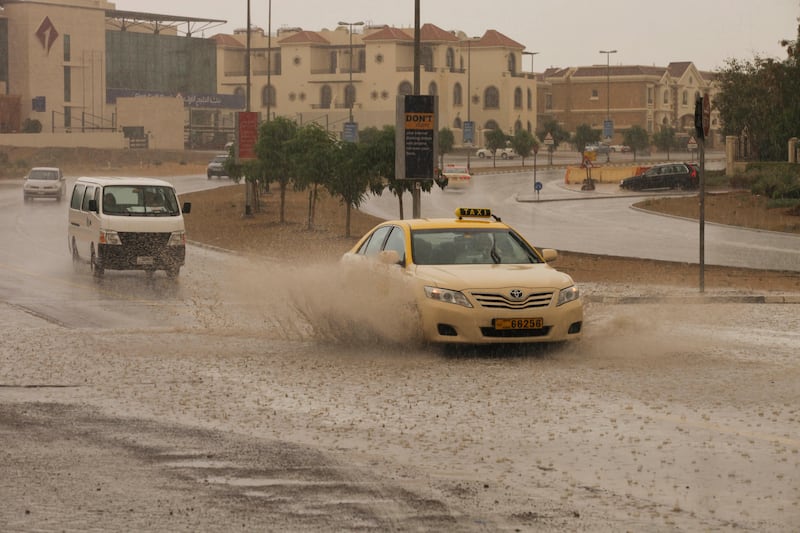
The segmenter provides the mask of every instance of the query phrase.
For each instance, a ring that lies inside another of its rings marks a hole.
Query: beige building
[[[579,125],[587,124],[594,129],[603,131],[604,121],[608,118],[612,119],[614,133],[611,143],[621,143],[623,131],[635,125],[642,127],[651,135],[666,126],[674,128],[679,136],[694,136],[694,119],[695,101],[698,96],[708,93],[713,97],[716,90],[711,73],[702,73],[690,62],[676,62],[664,67],[599,65],[546,70],[539,78],[539,121],[554,119],[567,131],[574,132]],[[717,110],[713,111],[711,118],[711,135],[707,142],[711,146],[720,143],[720,124]]]
[[[359,129],[395,124],[396,95],[414,93],[414,29],[383,26],[359,27],[340,26],[332,30],[308,31],[297,28],[279,30],[270,38],[261,30],[251,31],[251,110],[294,118],[300,123],[316,122],[340,134],[351,113]],[[522,72],[522,54],[524,46],[494,30],[488,30],[481,38],[468,38],[463,33],[444,30],[432,24],[421,26],[420,94],[438,94],[439,126],[454,130],[457,143],[461,143],[463,122],[474,121],[475,144],[482,145],[484,131],[501,127],[508,135],[521,128],[534,132],[536,127],[536,81],[531,72]],[[242,30],[230,35],[217,35],[219,92],[245,95],[247,91],[246,54],[247,31]]]

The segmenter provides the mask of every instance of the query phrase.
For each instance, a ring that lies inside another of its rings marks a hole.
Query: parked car
[[[65,190],[65,178],[60,168],[54,167],[33,167],[26,177],[23,186],[23,200],[26,202],[33,198],[54,198],[60,202],[64,196]]]
[[[610,146],[606,144],[600,143],[598,144],[589,144],[585,146],[584,151],[587,152],[595,152],[599,154],[606,154],[612,151]]]
[[[225,163],[228,158],[228,154],[218,154],[211,160],[207,166],[207,177],[209,180],[213,176],[222,177],[227,176],[225,168]]]
[[[621,180],[620,187],[624,189],[633,190],[676,188],[687,189],[693,189],[697,187],[699,182],[698,170],[694,165],[682,163],[669,163],[652,166],[641,174]]]
[[[616,144],[618,145],[610,145],[610,148],[612,152],[619,152],[626,153],[631,151],[630,147],[626,145]]]
[[[512,159],[517,156],[516,152],[511,148],[506,148],[502,149],[498,149],[496,157],[503,159]],[[482,148],[477,150],[476,156],[480,158],[491,158],[496,156],[493,151],[487,148]]]

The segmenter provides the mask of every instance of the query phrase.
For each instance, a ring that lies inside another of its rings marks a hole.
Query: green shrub
[[[750,190],[755,194],[762,195],[771,199],[794,198],[800,198],[800,165],[785,162],[755,162],[748,164],[745,176],[750,182]]]

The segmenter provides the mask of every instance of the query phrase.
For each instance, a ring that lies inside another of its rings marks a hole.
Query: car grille
[[[541,337],[546,336],[550,333],[551,326],[546,326],[540,329],[508,330],[498,330],[491,327],[481,327],[481,332],[484,337],[501,338],[513,338],[536,337]]]
[[[482,307],[489,308],[518,310],[545,307],[549,306],[553,296],[553,292],[540,292],[530,293],[517,300],[513,300],[501,293],[495,293],[473,292],[472,295]]]
[[[155,255],[162,251],[166,247],[171,235],[170,233],[149,233],[127,232],[120,232],[119,236],[122,243],[125,248],[134,252],[138,255],[144,256],[149,255]]]

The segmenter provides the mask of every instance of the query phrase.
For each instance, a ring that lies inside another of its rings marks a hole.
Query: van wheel
[[[94,248],[92,249],[90,263],[92,273],[95,278],[102,278],[104,274],[104,268],[99,262],[95,254]]]
[[[176,279],[178,276],[180,272],[180,266],[172,266],[166,268],[166,274],[169,279]]]

